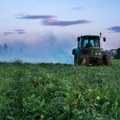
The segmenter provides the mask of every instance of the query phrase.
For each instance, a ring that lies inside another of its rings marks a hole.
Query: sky
[[[6,43],[10,49],[5,53],[0,55],[0,59],[6,61],[11,61],[17,58],[22,60],[26,62],[50,62],[57,63],[55,62],[64,63],[73,63],[72,49],[77,46],[77,37],[83,35],[99,35],[100,31],[102,34],[108,40],[104,43],[102,42],[103,49],[115,49],[120,47],[120,17],[119,13],[120,9],[120,0],[0,0],[0,46],[4,45]]]

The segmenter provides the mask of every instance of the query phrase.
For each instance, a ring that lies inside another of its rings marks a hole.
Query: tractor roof
[[[96,35],[83,35],[80,37],[85,38],[100,38],[100,36]]]

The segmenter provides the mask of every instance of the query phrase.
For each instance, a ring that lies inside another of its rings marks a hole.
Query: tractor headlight
[[[95,53],[95,55],[98,55],[98,53]]]
[[[95,53],[95,55],[101,55],[101,53]]]
[[[98,55],[101,55],[101,53],[98,53]]]

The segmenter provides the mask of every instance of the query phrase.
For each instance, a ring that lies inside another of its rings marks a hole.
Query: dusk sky
[[[104,49],[112,49],[120,47],[120,17],[119,13],[120,9],[120,0],[0,0],[0,45],[6,43],[11,49],[15,49],[14,53],[9,52],[9,56],[14,56],[13,58],[9,58],[7,56],[3,59],[9,59],[18,58],[22,59],[25,61],[32,62],[32,60],[35,62],[58,62],[71,63],[73,58],[71,52],[74,47],[76,47],[77,42],[76,39],[78,36],[85,35],[99,35],[100,32],[102,32],[102,35],[106,37],[107,40],[106,43],[101,42]],[[22,52],[18,51],[21,50]]]

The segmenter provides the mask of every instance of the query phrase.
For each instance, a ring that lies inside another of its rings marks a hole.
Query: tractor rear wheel
[[[105,65],[109,65],[110,63],[110,59],[109,55],[105,54],[103,57],[103,64]]]
[[[78,56],[76,55],[74,55],[74,65],[78,65]]]

